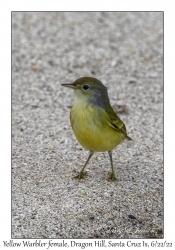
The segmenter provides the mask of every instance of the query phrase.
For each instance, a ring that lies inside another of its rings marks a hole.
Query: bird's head
[[[109,101],[107,92],[107,88],[102,84],[102,82],[95,78],[91,77],[82,77],[71,83],[62,84],[62,86],[72,88],[74,91],[77,99],[79,100],[88,101],[88,102],[98,106],[104,106],[105,103]]]

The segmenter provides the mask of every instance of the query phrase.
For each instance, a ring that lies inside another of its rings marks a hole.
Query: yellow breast
[[[85,148],[89,150],[100,152],[108,151],[112,150],[119,144],[124,140],[124,134],[120,133],[115,129],[109,126],[109,118],[106,112],[102,108],[91,105],[86,102],[82,102],[76,101],[73,106],[70,113],[70,119],[73,131],[79,143]]]

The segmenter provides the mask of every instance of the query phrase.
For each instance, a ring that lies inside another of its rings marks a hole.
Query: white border
[[[0,244],[2,247],[2,240],[10,240],[11,236],[11,11],[50,11],[54,10],[61,11],[130,11],[164,11],[165,33],[165,72],[165,81],[164,85],[165,89],[165,98],[164,115],[165,120],[164,124],[165,136],[164,134],[165,144],[165,163],[164,167],[165,171],[165,205],[164,236],[166,241],[173,242],[175,246],[174,234],[175,212],[174,192],[175,188],[175,142],[174,138],[175,124],[175,101],[175,73],[174,75],[175,67],[175,31],[174,27],[175,23],[175,17],[174,13],[175,9],[173,0],[166,1],[162,0],[156,1],[149,0],[135,1],[127,0],[119,2],[119,1],[75,1],[71,0],[67,1],[43,1],[39,0],[31,1],[18,0],[8,1],[8,0],[1,3],[0,24],[0,35],[1,33],[0,46],[1,50],[0,65],[1,72],[0,77],[0,112],[1,116],[0,129],[0,167],[1,171],[0,178],[0,187],[1,195],[0,199],[1,203],[0,210]]]

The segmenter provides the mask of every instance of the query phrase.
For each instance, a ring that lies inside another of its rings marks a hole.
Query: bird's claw
[[[84,179],[87,172],[85,171],[79,171],[81,172],[77,175],[73,177],[76,178],[80,180],[80,179]]]
[[[107,179],[105,180],[110,181],[110,180],[113,181],[117,180],[116,176],[115,178],[115,173],[113,172],[109,172],[108,175]]]

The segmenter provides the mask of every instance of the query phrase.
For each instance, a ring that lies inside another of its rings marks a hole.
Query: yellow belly
[[[108,122],[109,118],[105,111],[101,108],[97,108],[93,106],[89,105],[80,105],[79,103],[75,103],[71,111],[70,116],[71,125],[75,135],[79,143],[86,149],[99,152],[110,151],[112,150],[124,140],[124,135],[115,129],[111,127],[110,127]]]

